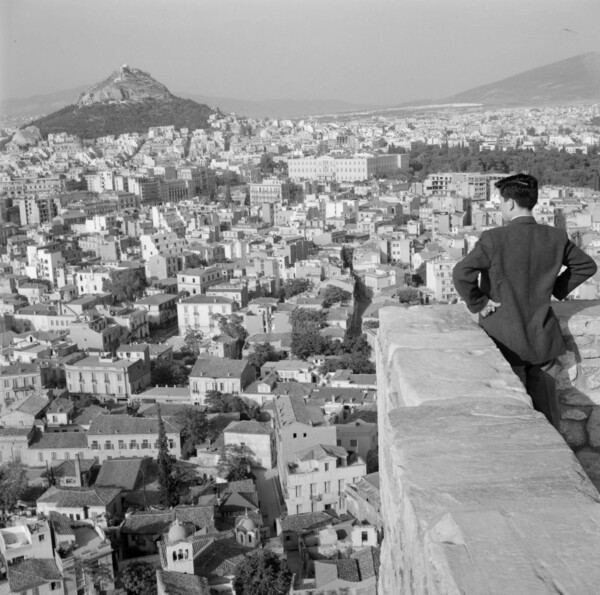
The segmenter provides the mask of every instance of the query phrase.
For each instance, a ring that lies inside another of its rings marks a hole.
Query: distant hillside
[[[81,94],[77,105],[68,105],[53,113],[33,121],[29,125],[36,126],[44,137],[50,133],[65,132],[84,138],[94,138],[106,135],[116,135],[129,132],[146,132],[149,127],[172,125],[177,128],[186,127],[193,129],[208,127],[208,116],[214,113],[213,109],[188,99],[182,99],[171,94],[166,87],[154,79],[146,72],[124,65],[103,81],[91,86]]]
[[[80,107],[73,105],[67,106],[45,117],[33,121],[28,125],[38,127],[44,138],[50,133],[65,132],[84,138],[96,138],[100,136],[121,134],[131,132],[147,132],[149,127],[173,125],[177,128],[186,127],[191,129],[206,128],[208,124],[208,118],[214,111],[206,105],[202,105],[190,100],[174,97],[168,100],[150,99],[128,103],[113,103],[106,104],[98,103]]]
[[[41,94],[25,98],[10,98],[0,102],[0,115],[9,116],[36,116],[42,114],[47,114],[62,108],[67,105],[74,103],[79,95],[84,91],[86,87],[78,87],[76,88],[57,92],[49,94]]]
[[[600,101],[600,53],[586,53],[527,71],[490,84],[471,89],[438,101],[445,103],[480,103],[486,105],[531,105],[583,103]]]

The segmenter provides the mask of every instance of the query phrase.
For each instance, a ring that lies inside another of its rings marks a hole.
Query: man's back
[[[565,231],[544,225],[538,225],[533,217],[517,217],[503,227],[484,232],[474,250],[455,266],[454,281],[458,292],[465,300],[472,311],[481,311],[477,300],[482,296],[500,304],[494,313],[480,320],[480,324],[497,343],[510,363],[516,366],[522,362],[541,363],[549,360],[564,352],[564,343],[559,326],[550,306],[551,295],[563,300],[573,288],[595,273],[595,262],[570,241]],[[481,271],[480,296],[473,289],[473,279]],[[562,265],[567,266],[567,270],[559,275]]]

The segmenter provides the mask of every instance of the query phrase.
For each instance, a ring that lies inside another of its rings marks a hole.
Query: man
[[[555,358],[566,351],[559,324],[550,305],[551,296],[561,300],[597,271],[595,261],[570,241],[565,230],[537,224],[531,213],[538,199],[538,184],[534,176],[518,174],[503,179],[495,183],[501,194],[500,210],[506,225],[482,233],[473,250],[455,266],[453,273],[455,287],[471,312],[480,314],[479,323],[494,341],[523,383],[533,402],[534,408],[543,413],[557,429],[561,418],[555,383]]]

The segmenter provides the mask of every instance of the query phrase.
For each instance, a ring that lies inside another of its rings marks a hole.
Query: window
[[[38,454],[38,462],[43,462],[44,458],[43,459],[43,454],[44,453],[40,452]]]
[[[56,452],[52,452],[51,455],[52,460],[56,460],[57,458],[57,454]]]
[[[324,465],[324,469],[325,471],[329,471],[330,464],[329,462],[325,462]]]
[[[98,441],[93,440],[91,444],[91,449],[95,450],[99,449],[99,445]]]
[[[138,447],[137,442],[135,440],[131,440],[129,447],[131,449],[137,449]]]
[[[352,446],[356,447],[357,445],[357,441],[356,439],[352,439],[351,438],[350,443],[351,448]]]
[[[297,438],[297,433],[293,433],[293,437],[294,439]]]
[[[326,481],[325,483],[324,481],[324,491],[325,493],[329,493],[331,489],[331,483],[330,481]]]
[[[125,449],[126,449],[126,445],[124,441],[123,440],[119,440],[118,443],[118,448],[122,450]]]
[[[361,538],[362,542],[368,541],[368,532],[364,531],[362,532],[361,533]]]
[[[69,460],[70,458],[70,454],[69,452],[65,452],[64,456],[65,460]]]
[[[40,534],[38,537],[38,541],[41,542],[45,541],[45,536],[44,534]]]
[[[105,440],[105,450],[111,450],[113,447],[112,442],[107,440],[106,442]]]
[[[299,498],[302,497],[302,486],[300,485],[296,486],[295,487],[295,497]]]
[[[145,438],[142,442],[141,447],[143,449],[148,449],[150,448],[150,444],[148,440],[146,439]]]

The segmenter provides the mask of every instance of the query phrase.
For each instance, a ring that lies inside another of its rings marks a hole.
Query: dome
[[[176,519],[169,529],[167,536],[167,540],[172,543],[187,539],[188,534],[186,528]]]
[[[244,517],[244,519],[239,523],[238,528],[247,531],[255,531],[256,529],[256,523],[252,519],[248,517]]]

